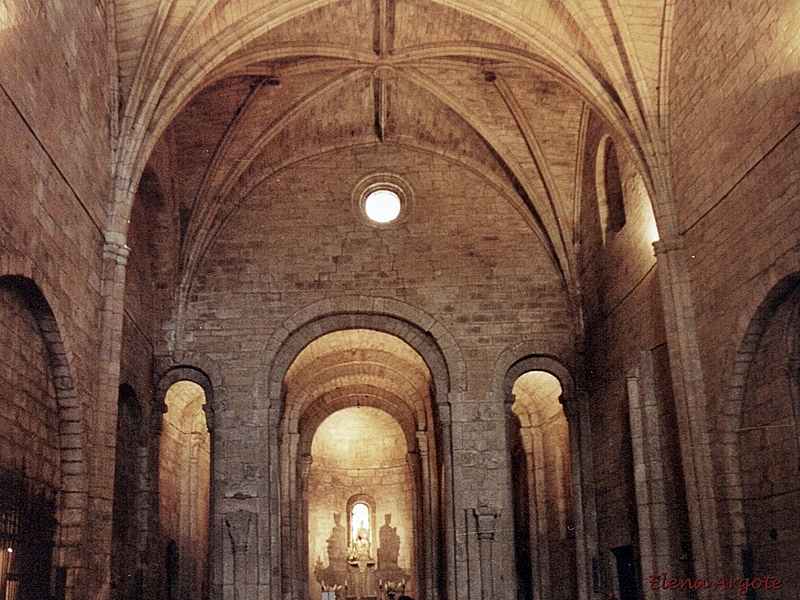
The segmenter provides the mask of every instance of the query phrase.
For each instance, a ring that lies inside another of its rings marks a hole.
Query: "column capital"
[[[494,523],[496,519],[500,516],[501,512],[499,508],[482,505],[473,509],[473,513],[476,519],[477,525],[477,535],[479,540],[490,540],[494,539],[495,532]]]
[[[674,251],[681,251],[685,249],[685,239],[683,235],[675,235],[669,237],[657,240],[652,244],[654,248],[655,254],[657,256]]]
[[[250,523],[254,516],[252,512],[239,510],[225,514],[225,520],[231,540],[234,554],[245,554],[248,549],[248,542]]]

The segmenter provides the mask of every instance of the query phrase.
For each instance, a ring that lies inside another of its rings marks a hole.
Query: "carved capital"
[[[493,507],[483,505],[473,509],[473,513],[476,519],[477,525],[477,535],[479,540],[493,540],[495,533],[495,521],[500,515],[500,509]]]
[[[248,549],[248,542],[250,526],[251,521],[254,520],[255,515],[251,512],[247,511],[236,511],[225,514],[225,520],[231,540],[234,554],[245,554]]]
[[[675,251],[682,251],[685,247],[685,238],[681,235],[676,235],[671,237],[658,240],[652,243],[657,257],[664,254]]]

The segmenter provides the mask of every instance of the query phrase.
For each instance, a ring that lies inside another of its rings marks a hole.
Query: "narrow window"
[[[619,163],[615,145],[610,136],[605,136],[601,141],[598,151],[596,167],[596,184],[600,219],[604,243],[623,228],[626,222],[623,190]]]

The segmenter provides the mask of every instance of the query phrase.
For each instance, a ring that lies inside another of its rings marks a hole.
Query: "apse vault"
[[[285,403],[280,438],[284,535],[284,573],[296,573],[295,579],[284,580],[284,589],[304,598],[319,598],[322,591],[335,591],[337,597],[358,598],[382,597],[389,590],[418,597],[435,597],[431,589],[432,574],[437,570],[441,502],[437,492],[439,472],[436,429],[433,416],[432,376],[424,360],[410,345],[393,335],[366,329],[349,329],[325,334],[307,345],[297,356],[284,377]]]

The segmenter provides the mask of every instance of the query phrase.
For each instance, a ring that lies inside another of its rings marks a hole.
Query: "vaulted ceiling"
[[[173,177],[184,217],[181,263],[184,279],[190,277],[223,222],[254,187],[279,169],[339,148],[368,144],[393,144],[438,153],[482,174],[502,190],[541,241],[567,285],[576,278],[575,233],[579,202],[583,132],[590,110],[604,118],[640,169],[649,190],[658,189],[663,123],[663,45],[668,39],[672,8],[669,2],[634,3],[623,0],[508,0],[503,2],[468,0],[333,0],[263,2],[252,0],[159,1],[123,0],[116,3],[116,41],[120,70],[119,98],[125,116],[119,124],[122,143],[117,162],[117,218],[126,217],[131,193],[157,141],[168,134],[179,158]]]
[[[363,329],[350,329],[324,335],[305,347],[296,358],[287,372],[284,384],[290,432],[302,431],[306,434],[300,445],[310,446],[313,433],[322,422],[333,413],[349,407],[371,407],[391,416],[401,427],[409,448],[416,447],[416,432],[427,430],[431,425],[430,393],[432,385],[430,371],[421,357],[403,341],[389,334]]]

